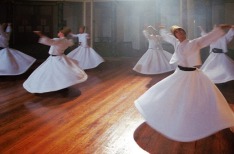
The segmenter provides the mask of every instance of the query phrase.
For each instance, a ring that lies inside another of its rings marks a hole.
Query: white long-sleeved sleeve
[[[227,43],[231,42],[232,38],[233,40],[234,34],[234,29],[232,27],[225,35],[225,37],[227,41]]]
[[[11,33],[12,32],[12,28],[9,24],[6,29],[7,34],[8,33]]]
[[[67,40],[69,39],[64,39],[67,41],[63,42],[65,41],[60,42],[62,41],[58,38],[54,38],[52,39],[45,36],[44,36],[39,39],[39,43],[50,46],[60,46],[62,42],[63,44],[64,42],[67,46],[71,46],[75,44],[74,43],[71,39]]]
[[[45,36],[44,36],[39,39],[39,43],[50,46],[58,44],[58,43],[59,42],[54,39],[49,38]]]
[[[179,42],[177,38],[165,29],[160,29],[160,35],[161,35],[163,40],[173,45],[174,47],[175,49],[178,43]]]
[[[44,36],[39,39],[39,43],[50,46],[54,46],[59,45],[61,44],[61,40],[58,38],[54,38],[52,39],[45,36]],[[74,42],[70,39],[68,40],[67,38],[65,43],[69,46],[70,46],[74,45]]]
[[[205,35],[193,40],[194,42],[195,40],[200,49],[205,47],[209,45],[220,38],[225,34],[223,30],[221,28],[217,27],[218,28],[215,28],[210,32]]]
[[[76,34],[70,33],[69,35],[73,37],[78,37],[78,35]]]
[[[204,36],[208,33],[200,26],[199,28],[201,32],[201,36]]]
[[[144,36],[145,36],[146,39],[149,39],[150,35],[149,35],[148,31],[144,30],[142,31]]]

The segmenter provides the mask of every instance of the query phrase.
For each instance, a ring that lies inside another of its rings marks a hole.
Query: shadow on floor
[[[135,130],[134,135],[134,139],[139,146],[143,149],[151,154],[157,154],[161,153],[168,154],[166,153],[175,154],[210,154],[210,153],[214,154],[218,154],[222,153],[226,154],[230,154],[234,153],[234,133],[233,133],[228,129],[223,130],[215,134],[200,140],[192,142],[179,142],[171,140],[165,137],[151,128],[148,124],[144,122]]]

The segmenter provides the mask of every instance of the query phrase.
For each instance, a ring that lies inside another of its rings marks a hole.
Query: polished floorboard
[[[0,154],[98,154],[142,154],[146,153],[165,154],[230,154],[234,154],[234,133],[231,133],[229,129],[226,129],[206,138],[193,142],[186,143],[173,141],[164,137],[149,127],[134,106],[134,101],[149,88],[156,83],[171,74],[172,72],[156,75],[141,75],[132,71],[132,68],[137,61],[136,59],[128,58],[108,58],[106,62],[94,69],[85,71],[89,77],[86,82],[55,92],[40,94],[33,94],[29,93],[23,89],[22,84],[30,74],[39,64],[36,64],[25,74],[18,76],[8,76],[0,77]],[[226,98],[233,109],[234,99],[234,82],[230,82],[217,85]]]

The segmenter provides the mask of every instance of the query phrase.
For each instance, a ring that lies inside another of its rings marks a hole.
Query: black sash
[[[185,67],[178,65],[178,68],[183,71],[195,71],[197,69],[194,67]]]
[[[0,47],[0,50],[5,49],[2,47]]]
[[[60,56],[64,54],[58,55],[50,54],[50,56]]]
[[[214,48],[212,50],[213,53],[223,53],[223,50],[222,49]]]

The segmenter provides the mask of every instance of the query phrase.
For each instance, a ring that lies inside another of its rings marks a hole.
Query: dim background
[[[202,26],[206,31],[210,31],[214,25],[223,23],[234,24],[234,0],[147,0],[63,0],[59,1],[49,0],[4,0],[0,2],[0,22],[12,22],[13,30],[11,37],[10,46],[20,50],[40,60],[44,60],[48,55],[48,47],[37,43],[38,37],[31,31],[39,30],[50,37],[56,37],[58,30],[64,26],[70,27],[73,33],[78,33],[78,27],[83,24],[87,27],[86,32],[90,34],[91,38],[90,45],[103,57],[141,57],[148,48],[148,44],[142,33],[143,27],[149,25],[157,26],[158,25],[165,25],[168,29],[174,24],[182,26],[187,32],[188,39],[192,39],[200,36],[200,31],[197,26]],[[234,57],[234,40],[228,45],[229,49],[228,55],[233,59]],[[162,44],[165,50],[173,53],[173,47],[164,41]],[[208,47],[203,49],[202,56],[203,62],[208,55]],[[75,45],[67,50],[66,53],[77,47],[77,40],[74,39]]]

